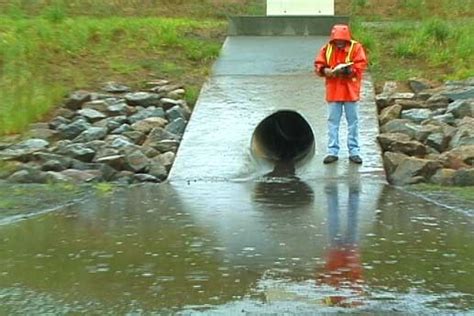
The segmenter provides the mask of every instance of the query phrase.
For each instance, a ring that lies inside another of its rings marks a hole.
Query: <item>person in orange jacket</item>
[[[339,129],[342,113],[344,111],[348,127],[348,137],[347,144],[349,152],[349,160],[354,163],[358,164],[362,164],[362,160],[360,156],[359,135],[358,103],[360,95],[362,76],[367,66],[367,58],[363,46],[358,42],[352,39],[350,30],[348,25],[339,24],[333,26],[329,42],[322,47],[314,62],[315,71],[318,76],[325,77],[326,81],[326,100],[329,104],[328,109],[328,137],[327,156],[323,159],[325,164],[332,163],[337,161],[340,147],[339,144]]]

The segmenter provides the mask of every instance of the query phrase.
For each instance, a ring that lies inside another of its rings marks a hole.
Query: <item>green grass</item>
[[[96,191],[99,196],[107,196],[111,195],[114,191],[115,188],[113,184],[104,182],[101,182],[96,184],[95,183],[94,187]]]
[[[474,76],[474,53],[474,40],[471,34],[474,27],[474,19],[460,22],[432,18],[419,22],[408,22],[371,26],[365,26],[361,23],[356,24],[354,28],[354,36],[366,45],[371,62],[371,70],[377,82],[389,80],[405,80],[414,76],[418,76],[440,81],[451,79],[464,79]]]
[[[416,187],[415,188],[421,191],[430,192],[436,192],[447,193],[451,194],[456,197],[466,201],[474,201],[474,196],[472,193],[472,187],[464,187],[444,186],[432,184],[418,184],[414,186]]]
[[[0,106],[0,135],[21,131],[32,121],[39,119],[59,103],[66,92],[75,88],[92,87],[108,80],[124,80],[138,85],[144,81],[158,77],[171,77],[189,83],[193,86],[200,86],[206,75],[210,64],[218,55],[220,47],[220,38],[205,35],[200,38],[195,34],[204,34],[224,28],[224,22],[216,20],[203,20],[152,18],[98,18],[78,17],[61,19],[56,13],[47,20],[43,17],[25,18],[0,17],[0,30],[2,37],[0,44],[0,98],[3,102]],[[182,74],[187,78],[179,78]]]
[[[74,199],[80,198],[85,191],[86,187],[81,187],[69,184],[25,185],[16,185],[0,183],[0,220],[10,216],[34,213],[42,210],[60,206],[70,202]]]
[[[229,15],[244,14],[264,14],[266,0],[142,0],[138,1],[130,0],[51,0],[47,1],[39,0],[0,0],[0,14],[7,14],[13,16],[36,16],[40,15],[45,16],[53,20],[60,20],[67,16],[109,17],[112,11],[114,15],[127,17],[131,16],[135,17],[139,16],[144,17],[156,16],[167,17],[221,18],[224,18]]]

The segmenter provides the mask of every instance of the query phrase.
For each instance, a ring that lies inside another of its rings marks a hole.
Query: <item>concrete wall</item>
[[[332,26],[339,23],[348,23],[350,19],[346,16],[320,16],[316,17],[308,16],[275,16],[271,17],[261,16],[237,16],[230,17],[228,34],[231,36],[296,36],[307,35],[316,36],[320,35],[325,36],[329,36]]]
[[[267,0],[267,16],[299,16],[304,15],[308,16],[329,15],[334,15],[334,0],[271,0]]]

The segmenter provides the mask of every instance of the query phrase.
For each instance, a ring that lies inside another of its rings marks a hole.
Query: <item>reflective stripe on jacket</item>
[[[367,60],[365,52],[361,44],[355,41],[351,41],[342,49],[336,47],[331,43],[329,43],[322,48],[314,61],[315,71],[320,76],[324,76],[324,68],[333,68],[342,63],[352,63],[350,74],[346,75],[342,74],[336,77],[326,78],[326,100],[329,102],[351,102],[358,101],[360,98],[361,82],[363,73],[367,66]]]

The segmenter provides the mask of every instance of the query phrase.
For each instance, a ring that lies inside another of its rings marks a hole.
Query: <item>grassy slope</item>
[[[378,84],[386,80],[405,80],[411,77],[423,77],[439,81],[450,79],[464,79],[474,76],[474,38],[471,33],[474,28],[474,0],[441,0],[437,1],[419,0],[358,0],[354,1],[338,0],[338,6],[350,11],[353,17],[353,27],[355,35],[358,39],[365,43],[370,53],[371,61],[371,70]],[[369,21],[373,23],[360,23]]]

